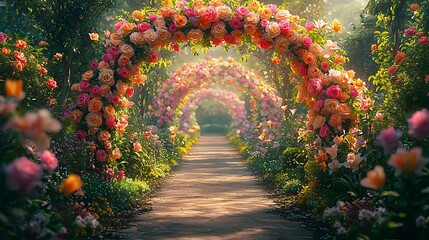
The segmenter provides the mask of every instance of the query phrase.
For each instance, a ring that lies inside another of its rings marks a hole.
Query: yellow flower
[[[342,29],[342,25],[336,18],[333,22],[332,29],[334,32],[340,32]]]
[[[59,191],[65,195],[66,196],[68,196],[82,187],[83,183],[81,179],[78,175],[74,174],[70,174],[62,183],[60,187],[59,186]]]

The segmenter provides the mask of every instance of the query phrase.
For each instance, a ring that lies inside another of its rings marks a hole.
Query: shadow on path
[[[225,136],[215,135],[207,135],[201,137],[190,153],[183,161],[178,171],[164,184],[162,189],[153,200],[154,201],[153,210],[149,213],[138,215],[132,223],[132,227],[124,230],[124,236],[130,239],[276,239],[314,239],[313,233],[301,227],[298,223],[290,221],[268,212],[275,208],[275,204],[263,195],[267,194],[256,183],[254,178],[243,163],[238,151],[231,145]]]

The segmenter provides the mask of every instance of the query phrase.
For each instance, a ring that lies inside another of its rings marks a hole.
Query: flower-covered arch
[[[180,129],[186,132],[192,131],[195,127],[196,121],[195,116],[195,112],[199,105],[203,102],[209,99],[213,100],[221,104],[226,109],[228,113],[232,118],[234,122],[232,124],[235,128],[242,129],[249,126],[249,122],[247,118],[247,113],[245,107],[245,102],[241,100],[238,95],[234,92],[221,89],[208,88],[204,88],[196,91],[187,97],[189,100],[184,103],[181,110],[181,114],[179,117],[179,123]]]
[[[79,84],[75,84],[72,88],[80,93],[76,101],[77,107],[71,112],[72,120],[77,126],[81,135],[85,134],[93,141],[96,149],[106,150],[110,159],[100,164],[111,164],[120,157],[118,146],[106,146],[105,132],[123,134],[128,124],[127,109],[132,105],[129,99],[134,93],[133,84],[143,84],[146,79],[145,75],[158,60],[157,51],[163,48],[177,51],[186,43],[196,46],[237,45],[252,44],[264,50],[272,49],[288,63],[297,82],[298,92],[298,100],[305,102],[308,109],[308,128],[324,139],[323,144],[327,146],[333,144],[334,137],[344,134],[343,129],[351,129],[356,119],[355,108],[364,108],[372,103],[362,95],[365,87],[361,81],[355,79],[352,71],[345,71],[342,67],[344,60],[335,42],[325,40],[326,33],[332,31],[337,32],[341,27],[337,22],[331,27],[309,21],[305,22],[298,16],[272,4],[266,5],[256,0],[250,0],[239,6],[227,6],[220,0],[211,0],[207,6],[203,0],[186,1],[178,0],[174,4],[167,0],[161,8],[134,11],[129,19],[116,23],[114,32],[106,32],[105,54],[91,64],[91,69],[84,73]]]

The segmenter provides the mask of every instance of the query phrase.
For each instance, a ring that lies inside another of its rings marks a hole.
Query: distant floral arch
[[[185,132],[193,131],[194,127],[194,123],[196,122],[195,116],[195,112],[199,105],[205,101],[209,99],[217,102],[221,104],[226,109],[228,113],[232,118],[234,122],[232,124],[236,130],[240,130],[244,131],[250,128],[250,122],[247,117],[247,113],[245,107],[245,102],[241,100],[235,92],[221,89],[208,88],[204,88],[194,92],[186,98],[190,99],[183,104],[179,118],[179,128]]]
[[[345,71],[342,67],[344,60],[336,44],[325,40],[326,33],[330,31],[338,31],[341,27],[337,22],[329,28],[326,24],[318,24],[308,21],[304,24],[301,18],[272,4],[266,5],[255,0],[250,0],[241,6],[227,6],[220,0],[211,0],[208,6],[201,0],[189,2],[179,0],[173,5],[168,0],[160,9],[149,9],[133,12],[131,19],[115,23],[115,32],[106,34],[105,53],[100,60],[91,64],[92,69],[84,73],[80,83],[71,87],[80,93],[76,100],[76,108],[70,113],[72,121],[77,124],[78,131],[81,135],[85,134],[97,149],[106,150],[109,156],[108,160],[98,164],[113,164],[120,156],[119,143],[105,144],[106,140],[99,135],[106,132],[123,134],[128,124],[127,109],[132,105],[128,99],[134,94],[133,84],[143,84],[146,79],[145,75],[158,60],[157,50],[168,48],[175,51],[179,50],[182,45],[188,43],[197,47],[223,45],[221,44],[241,46],[245,44],[255,45],[264,50],[274,49],[275,54],[285,59],[297,80],[298,100],[305,103],[308,108],[308,129],[313,131],[322,139],[325,146],[332,144],[335,137],[344,134],[343,129],[352,129],[356,119],[356,110],[370,105],[371,101],[365,98],[363,94],[365,87],[361,81],[355,79],[353,71]]]

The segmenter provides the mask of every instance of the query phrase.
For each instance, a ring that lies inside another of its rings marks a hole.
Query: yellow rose
[[[141,46],[143,46],[145,43],[144,35],[142,33],[138,32],[133,32],[130,36],[130,41],[135,44]]]
[[[113,86],[115,83],[114,75],[113,74],[113,70],[109,69],[103,69],[101,72],[100,70],[99,79],[103,84],[110,86]]]
[[[88,110],[91,112],[99,112],[103,107],[103,103],[100,99],[96,98],[90,100],[88,106]]]
[[[211,32],[212,35],[216,38],[220,39],[225,35],[227,31],[226,30],[226,26],[223,20],[212,25]]]
[[[100,127],[102,123],[102,116],[100,112],[92,112],[88,113],[85,119],[89,128],[93,127],[96,128]]]

